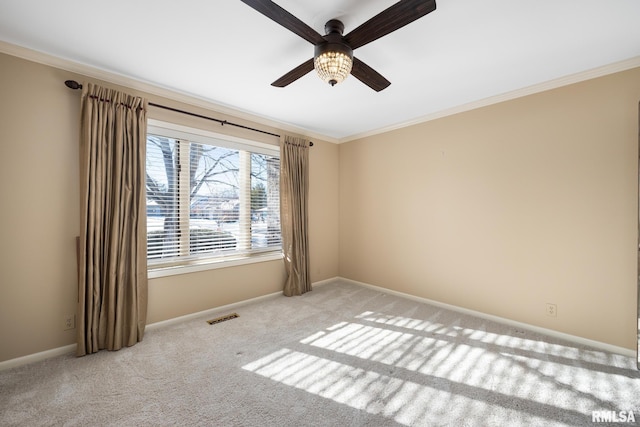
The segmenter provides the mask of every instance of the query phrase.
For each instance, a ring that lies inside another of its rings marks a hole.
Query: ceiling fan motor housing
[[[340,53],[346,55],[351,62],[353,59],[353,49],[343,41],[342,34],[344,30],[344,25],[341,21],[333,19],[327,22],[325,26],[326,35],[323,37],[326,42],[315,45],[314,52],[314,63],[322,55],[329,52]],[[328,80],[328,83],[333,86],[339,82],[334,79]]]

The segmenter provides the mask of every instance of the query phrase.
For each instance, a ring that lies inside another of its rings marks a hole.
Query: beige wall
[[[337,146],[317,139],[311,153],[310,231],[312,282],[340,276],[628,348],[635,348],[637,167],[638,102],[640,98],[640,68]],[[79,93],[66,88],[62,82],[70,77],[85,83],[88,78],[0,53],[0,200],[0,362],[75,343],[75,331],[63,331],[63,315],[76,313],[75,237],[78,233],[78,161]],[[280,262],[268,262],[150,280],[149,322],[155,322],[279,291],[284,273]],[[145,93],[153,101],[251,125],[248,121]],[[151,108],[149,116],[203,127],[202,122]],[[558,318],[545,317],[544,303],[558,304]],[[226,127],[225,132],[250,138],[258,135]],[[259,137],[262,141],[276,143],[268,137]],[[253,123],[257,128],[280,131]]]
[[[75,238],[79,233],[78,145],[80,93],[66,88],[62,82],[73,78],[81,82],[93,81],[85,77],[55,68],[0,54],[0,181],[0,362],[75,343],[75,330],[63,331],[63,316],[76,313],[77,288]],[[281,261],[267,262],[154,279],[149,282],[149,323],[156,322],[280,291],[285,275]],[[338,145],[314,139],[314,146],[310,153],[310,224],[311,277],[314,282],[338,276]],[[209,122],[150,108],[149,117],[177,121],[187,125],[208,126],[210,130],[277,144],[274,138]],[[283,131],[198,107],[188,106],[150,94],[143,94],[154,102],[189,110],[279,133]]]
[[[454,305],[627,348],[636,349],[636,290],[638,122],[638,102],[640,98],[640,69],[635,69],[502,103],[340,145],[340,275],[347,278]],[[557,317],[547,317],[544,310],[546,302],[557,304]]]

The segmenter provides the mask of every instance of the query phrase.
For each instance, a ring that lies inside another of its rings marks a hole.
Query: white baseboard
[[[629,357],[636,357],[636,352],[629,349],[552,330],[464,308],[428,299],[349,279],[340,276],[312,283],[312,288],[342,281],[381,292],[469,315],[546,335],[578,344]],[[147,325],[146,330],[153,330],[191,320],[195,318],[215,315],[224,311],[234,310],[246,304],[267,300],[281,296],[283,292],[276,292],[270,294],[186,315]],[[0,362],[0,371],[17,367],[59,356],[75,352],[77,344],[69,345]]]
[[[592,347],[597,349],[630,357],[636,358],[636,352],[627,348],[617,346],[549,329],[488,314],[420,297],[357,281],[340,277],[336,279],[349,283],[392,295],[424,303],[445,309],[503,324],[517,328],[524,329],[551,337],[560,339],[575,343],[580,345]]]
[[[212,316],[224,311],[234,310],[242,306],[247,304],[275,298],[282,295],[281,291],[222,306],[166,320],[153,323],[146,326],[145,330],[150,331],[194,319],[199,317]],[[0,362],[0,371],[17,367],[59,356],[76,352],[77,344],[69,345],[40,352]],[[339,278],[336,277],[312,283],[312,287],[317,287],[336,282]]]
[[[312,285],[312,287],[319,287],[328,284],[334,283],[342,279],[342,278],[337,276],[332,278],[323,280],[322,281],[314,282]]]
[[[163,321],[153,323],[146,326],[145,330],[152,330],[163,327],[179,323],[201,317],[218,315],[221,312],[234,310],[240,307],[248,304],[262,301],[278,297],[283,295],[282,291],[273,293],[226,305],[213,308],[202,311],[181,316]],[[312,287],[317,287],[336,282],[339,278],[336,277],[312,283]]]
[[[0,371],[17,367],[48,359],[54,357],[76,352],[77,344],[73,344],[65,346],[56,348],[20,357],[1,362],[0,363]]]
[[[146,326],[145,330],[150,331],[164,327],[176,324],[195,319],[200,317],[211,316],[219,314],[220,312],[234,310],[242,306],[252,303],[266,300],[278,297],[282,295],[282,291],[273,293],[226,305],[216,307],[202,311],[185,315],[170,319],[153,323]]]

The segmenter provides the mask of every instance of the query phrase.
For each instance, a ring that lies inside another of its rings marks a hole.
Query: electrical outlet
[[[63,330],[67,330],[74,329],[75,327],[75,315],[65,315],[63,319],[64,323],[62,324],[64,325]]]
[[[547,316],[553,317],[557,317],[557,306],[556,304],[548,303],[546,305],[546,312]]]

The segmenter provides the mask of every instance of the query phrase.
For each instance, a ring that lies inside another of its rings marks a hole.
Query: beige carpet
[[[571,344],[345,283],[338,282],[315,288],[313,292],[294,298],[279,297],[237,308],[238,318],[213,325],[206,323],[212,316],[149,331],[142,343],[118,352],[103,352],[82,358],[66,355],[0,373],[0,426],[424,426],[549,426],[640,425],[640,378],[633,359]],[[637,423],[591,423],[595,420],[630,418],[630,410]]]

